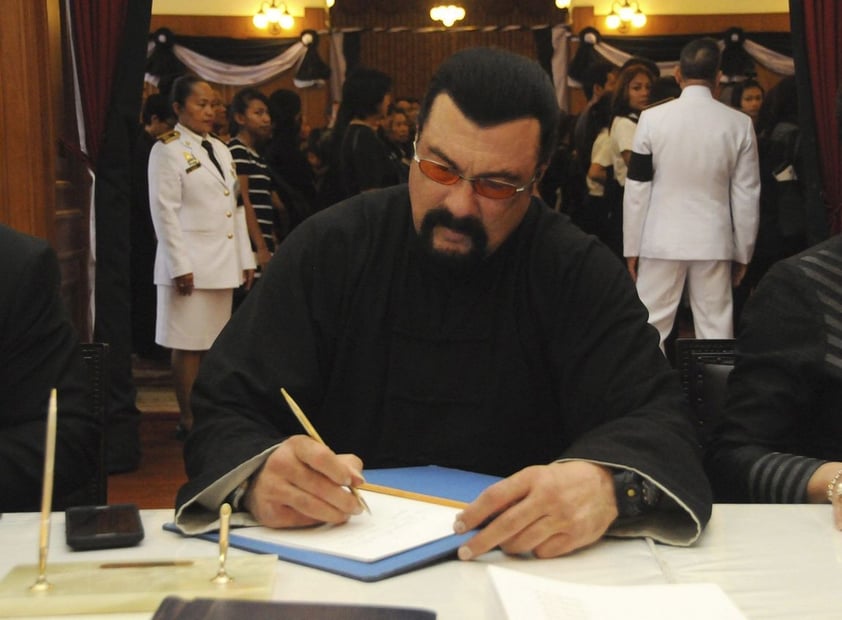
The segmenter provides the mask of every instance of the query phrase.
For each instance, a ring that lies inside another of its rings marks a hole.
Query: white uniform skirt
[[[194,289],[189,296],[179,295],[176,287],[167,285],[157,285],[157,298],[156,343],[168,348],[186,351],[204,351],[208,350],[231,316],[233,289]]]

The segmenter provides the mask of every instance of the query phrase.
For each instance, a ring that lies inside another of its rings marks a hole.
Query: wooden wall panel
[[[724,32],[730,28],[737,27],[747,32],[788,32],[790,28],[788,13],[739,14],[717,15],[650,15],[644,28],[632,29],[625,33],[618,33],[606,28],[604,16],[594,16],[592,7],[581,7],[573,10],[573,32],[578,34],[582,28],[589,26],[595,27],[606,36],[645,36],[679,34],[715,34]]]
[[[0,91],[0,221],[18,230],[47,239],[58,255],[62,276],[61,293],[77,329],[83,337],[88,333],[89,298],[87,273],[88,247],[87,200],[76,192],[76,181],[85,169],[77,157],[73,162],[59,155],[59,135],[69,116],[73,118],[71,97],[65,97],[64,74],[66,53],[62,46],[62,13],[60,0],[9,0],[4,3],[4,19],[0,21],[0,82],[4,86]]]
[[[395,96],[409,96],[421,98],[425,92],[434,69],[447,57],[458,50],[479,46],[490,46],[504,48],[531,57],[536,55],[533,31],[528,30],[517,31],[465,32],[440,31],[417,33],[408,31],[395,33],[367,31],[361,34],[361,64],[386,72],[393,80],[393,92]]]
[[[383,28],[406,27],[412,28],[441,27],[440,23],[432,21],[429,14],[430,9],[435,3],[428,0],[339,0],[331,12],[332,25],[337,28]],[[466,16],[456,25],[472,27],[518,25],[534,26],[561,23],[565,22],[568,14],[567,10],[558,10],[552,0],[462,0],[458,3],[466,10]]]
[[[0,220],[16,229],[52,240],[54,229],[52,218],[55,203],[52,189],[54,182],[53,124],[50,112],[51,106],[49,66],[43,61],[49,50],[47,31],[47,4],[42,0],[9,0],[3,3],[4,16],[0,23],[0,91]]]
[[[76,182],[82,175],[83,166],[79,160],[70,161],[59,156],[58,134],[62,134],[69,115],[72,120],[72,97],[66,95],[64,72],[68,56],[62,46],[62,0],[6,0],[3,4],[4,17],[0,22],[0,122],[0,221],[16,229],[48,240],[58,255],[62,277],[61,292],[76,327],[83,337],[88,333],[89,298],[86,268],[88,257],[87,204],[85,197],[76,192]]]

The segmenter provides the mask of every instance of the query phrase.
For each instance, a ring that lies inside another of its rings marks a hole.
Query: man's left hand
[[[488,488],[458,516],[453,529],[459,534],[488,523],[483,529],[459,549],[458,556],[464,560],[472,559],[498,546],[508,554],[532,553],[537,557],[545,558],[563,555],[597,541],[618,516],[612,473],[608,468],[585,461],[569,461],[526,468]]]
[[[740,285],[742,281],[745,276],[747,269],[747,265],[733,261],[732,264],[732,286],[736,288]]]
[[[243,271],[243,278],[244,282],[243,283],[245,290],[250,290],[254,282],[255,278],[255,269],[247,269]]]

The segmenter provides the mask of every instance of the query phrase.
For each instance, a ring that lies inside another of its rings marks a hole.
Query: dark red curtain
[[[72,0],[69,4],[71,16],[71,26],[85,130],[85,138],[88,154],[95,170],[105,128],[115,71],[123,34],[129,0]]]
[[[818,161],[821,172],[825,204],[827,208],[830,228],[835,233],[842,231],[842,151],[835,104],[837,90],[842,76],[842,60],[839,53],[839,42],[842,38],[842,4],[837,0],[800,0],[803,18],[803,39],[809,76],[819,155]],[[791,8],[795,9],[796,2],[792,1]]]
[[[94,202],[96,237],[95,311],[94,340],[110,344],[109,367],[109,403],[106,422],[106,467],[110,473],[135,469],[139,461],[139,419],[131,363],[131,282],[130,277],[132,174],[136,151],[134,147],[139,131],[139,118],[152,0],[63,0],[70,6],[70,18],[86,143],[91,165],[95,171]]]

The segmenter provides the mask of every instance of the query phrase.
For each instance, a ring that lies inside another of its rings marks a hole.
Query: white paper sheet
[[[360,490],[371,510],[371,514],[365,513],[351,518],[347,523],[335,526],[324,525],[311,528],[278,530],[262,527],[239,528],[231,531],[232,536],[240,537],[307,549],[367,562],[372,562],[453,534],[453,523],[460,509],[421,501]]]
[[[625,586],[603,586],[576,584],[531,575],[495,566],[489,566],[489,574],[509,620],[615,620],[619,618],[626,620],[708,620],[746,620],[743,615],[718,585],[710,583]]]

